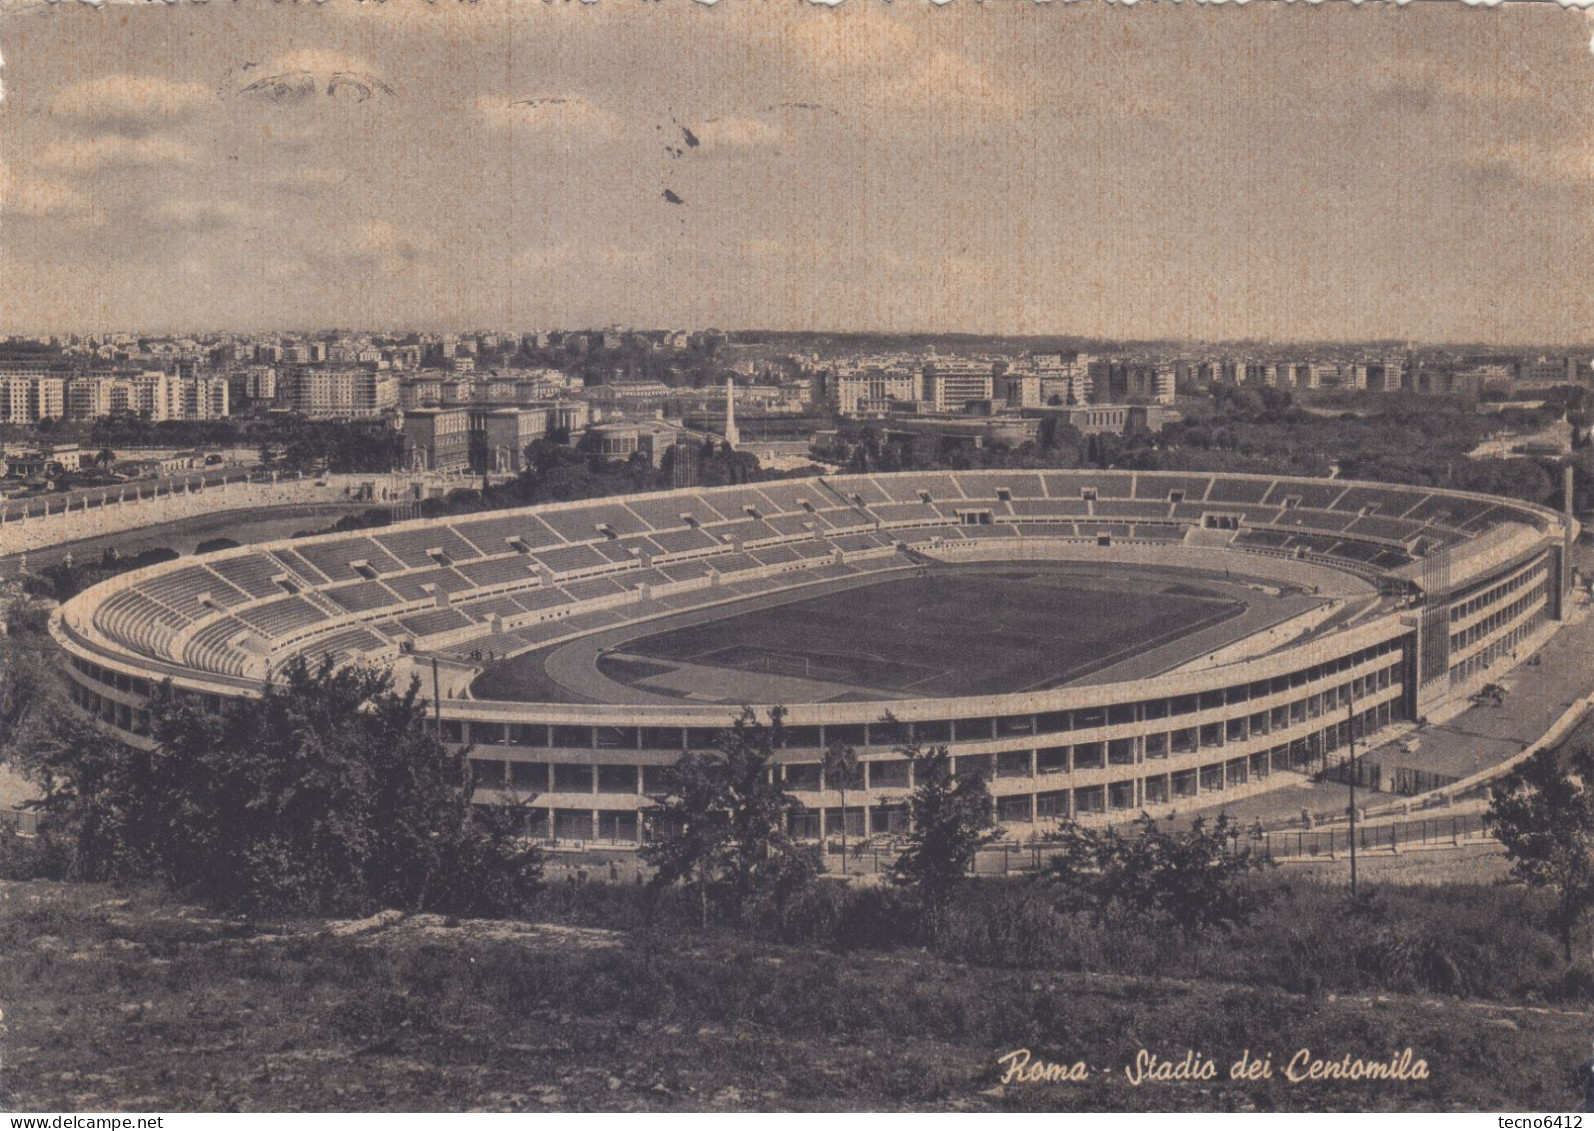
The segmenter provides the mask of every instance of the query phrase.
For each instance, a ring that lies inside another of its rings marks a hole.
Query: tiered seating
[[[543,587],[513,594],[511,598],[523,611],[532,612],[545,610],[572,603],[572,599],[568,593],[558,587]]]
[[[238,605],[248,601],[248,595],[232,586],[202,566],[194,566],[155,576],[140,583],[138,587],[144,593],[189,619],[198,619],[208,614],[211,610],[198,599],[206,594],[218,605]]]
[[[1494,508],[1494,504],[1486,501],[1440,496],[1434,496],[1406,513],[1403,517],[1409,521],[1417,523],[1431,523],[1452,528],[1462,528],[1468,522]]]
[[[646,533],[651,527],[624,505],[592,502],[573,509],[543,513],[542,518],[555,531],[570,542],[588,541],[603,536],[599,526],[607,527],[617,535]]]
[[[706,576],[715,568],[709,563],[716,558],[706,558],[662,565],[657,568],[669,581],[678,582]]]
[[[724,541],[736,539],[746,542],[753,542],[769,540],[780,537],[779,532],[761,520],[748,518],[738,521],[733,521],[709,527],[712,534]]]
[[[1121,518],[1166,519],[1169,514],[1169,504],[1165,502],[1135,501],[1124,501],[1104,499],[1096,501],[1094,513],[1099,516]]]
[[[538,550],[533,556],[550,570],[557,574],[599,568],[609,564],[608,560],[587,545],[568,545]]]
[[[348,612],[355,613],[367,612],[387,606],[401,603],[401,598],[381,583],[376,581],[359,581],[322,590],[323,595]]]
[[[603,597],[609,597],[627,591],[615,581],[605,577],[567,583],[561,587],[577,602]]]
[[[1072,482],[1079,488],[1096,490],[1098,499],[1127,499],[1131,497],[1134,476],[1130,473],[1091,471],[1072,478]],[[1077,489],[1074,494],[1081,493]]]
[[[1269,493],[1273,485],[1270,479],[1243,479],[1220,477],[1214,479],[1204,501],[1210,504],[1260,504]]]
[[[489,556],[503,553],[510,548],[510,539],[520,541],[530,548],[561,544],[564,540],[545,524],[532,515],[519,515],[512,517],[456,520],[451,524],[455,530]]]
[[[1136,479],[1133,496],[1138,499],[1170,501],[1173,494],[1183,494],[1183,502],[1198,502],[1204,498],[1211,483],[1211,477],[1197,477],[1147,474],[1142,472]]]
[[[1274,522],[1276,526],[1335,532],[1341,532],[1354,521],[1354,516],[1299,508],[1291,508],[1283,511],[1275,517]]]
[[[468,580],[472,587],[479,588],[525,581],[536,575],[527,557],[516,555],[463,563],[455,568],[455,572]]]
[[[909,544],[927,543],[938,537],[944,540],[961,539],[962,535],[958,527],[949,525],[939,525],[928,527],[918,527],[890,532],[893,537]]]
[[[882,541],[876,539],[871,533],[863,533],[835,536],[829,540],[838,548],[846,552],[851,552],[876,548],[883,544],[889,544],[889,539]]]
[[[476,622],[481,623],[490,620],[493,616],[510,617],[516,616],[526,611],[509,596],[495,596],[463,603],[452,606]]]
[[[436,526],[423,529],[376,535],[375,540],[396,558],[411,568],[431,565],[436,562],[429,551],[440,550],[451,561],[458,562],[482,556],[478,550],[447,526]]]
[[[1351,541],[1343,541],[1334,545],[1329,552],[1330,556],[1342,558],[1359,563],[1368,563],[1381,552],[1381,548],[1375,544]]]
[[[1004,524],[992,524],[988,525],[967,525],[960,528],[965,538],[1008,538],[1014,536],[1014,527]]]
[[[384,583],[406,602],[424,600],[440,591],[450,593],[468,592],[476,587],[451,568],[438,567],[432,569],[384,578]]]
[[[760,485],[759,492],[772,503],[776,509],[775,513],[786,514],[806,513],[806,508],[802,505],[805,500],[812,505],[818,505],[816,493],[808,483],[785,483],[775,482]]]
[[[1290,541],[1290,536],[1278,531],[1258,529],[1244,530],[1234,538],[1234,544],[1244,546],[1255,546],[1273,549],[1283,549]]]
[[[969,498],[997,498],[997,489],[1005,489],[1013,500],[1044,498],[1045,492],[1041,477],[1038,473],[1005,471],[993,478],[969,476],[952,476],[962,493]]]
[[[718,546],[720,543],[702,530],[684,528],[679,530],[655,533],[651,538],[666,554],[677,554],[698,551]]]
[[[301,596],[289,596],[239,611],[234,615],[269,639],[274,641],[327,619],[326,614]]]
[[[468,627],[472,622],[461,612],[452,608],[437,609],[398,618],[398,623],[406,630],[418,637],[423,637],[459,628]]]
[[[1310,509],[1325,510],[1347,490],[1342,484],[1301,483],[1281,481],[1276,483],[1263,500],[1265,504],[1280,507],[1287,506],[1286,500],[1294,498],[1299,500],[1297,506]]]
[[[361,626],[351,626],[318,638],[311,644],[302,649],[302,653],[313,662],[329,658],[336,665],[383,647],[385,642],[378,635]]]
[[[887,523],[894,523],[920,521],[939,521],[947,517],[946,507],[917,502],[874,505],[871,509],[880,520]]]
[[[866,507],[879,503],[889,503],[894,500],[870,477],[853,476],[830,480],[826,483],[835,493],[838,500],[844,503],[855,504],[860,503]]]
[[[632,551],[643,548],[637,543],[646,543],[646,539],[639,537],[627,538],[624,543],[611,540],[602,540],[589,544],[593,550],[610,562],[618,564],[635,564],[638,560],[637,553]]]
[[[667,497],[655,499],[645,497],[633,500],[628,505],[629,510],[655,531],[680,529],[686,525],[682,515],[691,512],[690,500],[678,497]],[[699,521],[708,521],[704,515]]]
[[[1014,499],[1011,504],[1012,514],[1028,518],[1047,517],[1070,518],[1084,517],[1090,513],[1090,504],[1080,498],[1026,499]]]
[[[1408,542],[1415,537],[1420,527],[1416,524],[1404,519],[1386,518],[1373,515],[1356,518],[1345,530],[1347,534],[1400,542]]]
[[[243,676],[246,672],[246,654],[235,646],[235,641],[251,631],[248,624],[229,616],[220,617],[197,630],[187,641],[183,651],[182,663],[204,670],[232,676]]]
[[[400,572],[406,567],[368,536],[325,543],[304,542],[295,547],[300,555],[331,580],[345,580],[358,575],[350,563],[364,560],[375,573],[383,574]]]
[[[829,524],[816,515],[800,510],[794,513],[769,516],[764,522],[783,536],[792,536],[809,534],[827,529]]]
[[[215,559],[207,563],[212,570],[226,581],[252,598],[259,598],[278,595],[285,591],[272,579],[286,572],[263,555],[251,553],[243,556]],[[305,577],[306,582],[322,583],[325,579],[319,576],[313,578]]]
[[[1384,517],[1402,517],[1429,497],[1428,493],[1407,489],[1375,487],[1351,487],[1334,503],[1332,509],[1355,512],[1370,508],[1372,512]]]
[[[315,586],[325,584],[329,579],[306,560],[290,549],[278,548],[272,551],[272,555],[285,567],[287,573],[302,586],[307,585]]]
[[[169,646],[179,630],[187,626],[188,620],[134,588],[128,588],[112,596],[94,611],[94,623],[105,634],[147,656],[157,659],[172,659]]]
[[[345,659],[404,638],[468,629],[477,645],[492,617],[542,616],[543,622],[517,631],[525,641],[559,639],[587,628],[814,581],[902,567],[903,557],[889,552],[861,561],[854,556],[909,545],[1013,538],[1094,541],[1098,536],[1173,544],[1214,513],[1231,518],[1202,543],[1242,549],[1328,558],[1362,574],[1396,568],[1504,522],[1539,523],[1539,515],[1523,507],[1417,489],[1189,473],[1004,471],[842,476],[575,504],[542,513],[463,517],[422,527],[365,531],[184,562],[111,594],[92,612],[94,626],[135,653],[237,677],[256,672],[254,652],[277,652],[289,637],[320,633],[300,650]],[[660,597],[656,590],[703,580],[715,573],[724,583]],[[597,575],[547,586],[538,580],[546,571],[567,579],[583,573]],[[401,614],[405,602],[429,606]],[[585,608],[615,598],[611,609]]]
[[[670,584],[670,579],[658,569],[646,569],[614,575],[612,579],[615,584],[626,590],[637,590],[646,585],[651,586]]]
[[[759,568],[759,563],[747,553],[729,553],[708,559],[708,563],[713,569],[722,574],[734,573]]]

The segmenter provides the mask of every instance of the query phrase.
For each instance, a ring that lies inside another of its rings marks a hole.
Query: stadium
[[[1000,470],[826,476],[618,497],[409,522],[371,530],[271,542],[167,562],[106,581],[55,610],[50,631],[67,654],[74,702],[139,744],[149,743],[147,697],[159,681],[211,698],[255,695],[292,657],[390,665],[402,685],[420,676],[446,741],[469,745],[481,802],[529,799],[528,833],[565,842],[638,843],[661,770],[689,749],[706,749],[743,704],[787,709],[777,774],[804,806],[793,832],[802,837],[891,834],[903,828],[914,768],[895,748],[904,739],[949,747],[957,772],[985,774],[1003,826],[1040,830],[1063,818],[1091,821],[1182,811],[1272,788],[1329,763],[1344,747],[1469,693],[1552,635],[1565,615],[1576,523],[1570,516],[1503,498],[1369,483],[1230,474]],[[851,781],[826,781],[821,755],[838,741],[859,749],[862,769]]]

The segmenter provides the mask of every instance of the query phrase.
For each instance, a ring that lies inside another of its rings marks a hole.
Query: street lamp
[[[1357,860],[1356,754],[1355,743],[1355,707],[1353,693],[1348,706],[1349,768],[1348,778],[1349,786],[1350,879],[1350,888],[1353,901],[1356,897],[1358,886]]]

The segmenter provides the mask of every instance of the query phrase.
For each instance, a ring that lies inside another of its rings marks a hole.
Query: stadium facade
[[[1503,498],[1369,483],[1219,474],[1001,470],[836,476],[639,495],[444,518],[239,548],[128,573],[83,593],[55,612],[50,629],[66,654],[74,701],[137,744],[149,743],[147,698],[158,681],[211,699],[254,695],[293,656],[388,664],[440,686],[439,726],[447,741],[469,745],[483,802],[531,795],[531,831],[565,840],[635,842],[661,770],[688,749],[706,748],[735,712],[725,702],[499,702],[471,697],[480,657],[516,655],[630,624],[774,594],[918,570],[930,562],[1024,561],[1135,565],[1255,578],[1258,585],[1326,595],[1321,610],[1143,678],[993,695],[785,703],[787,740],[776,771],[805,806],[796,833],[888,834],[901,828],[914,770],[894,749],[904,732],[881,724],[887,710],[921,744],[949,746],[957,771],[987,775],[1001,822],[1009,826],[1184,810],[1295,779],[1359,740],[1492,680],[1554,630],[1566,611],[1576,524],[1569,516]],[[849,783],[824,781],[821,754],[835,741],[858,747],[864,769]]]

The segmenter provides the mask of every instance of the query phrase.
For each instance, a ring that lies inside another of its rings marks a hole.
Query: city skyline
[[[121,23],[80,7],[41,6],[8,19],[0,179],[0,332],[68,334],[116,326],[148,332],[257,332],[287,325],[754,327],[828,333],[1059,335],[1108,340],[1417,342],[1552,346],[1587,342],[1594,300],[1581,284],[1594,202],[1594,133],[1579,109],[1594,90],[1586,17],[1562,10],[1120,9],[1026,5],[947,11],[916,7],[510,8],[490,3],[454,8],[324,5],[263,20],[218,7],[129,12]]]

